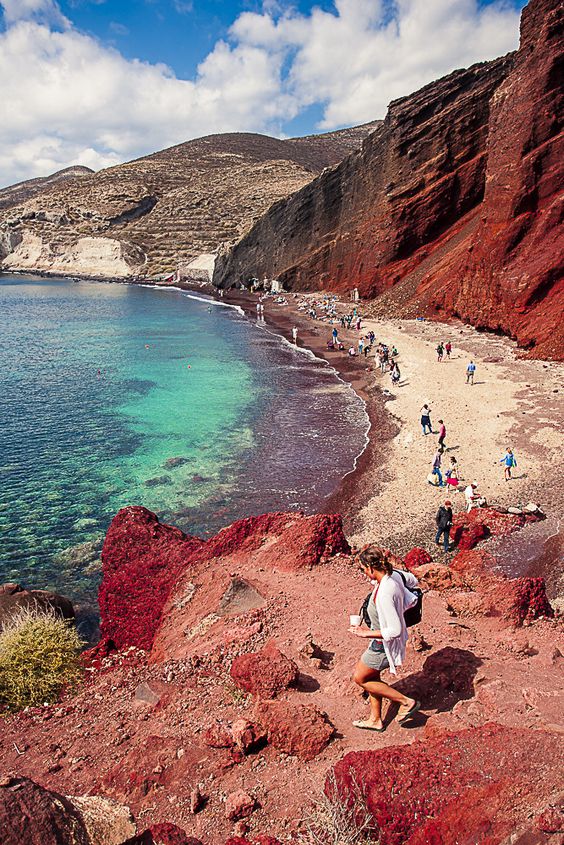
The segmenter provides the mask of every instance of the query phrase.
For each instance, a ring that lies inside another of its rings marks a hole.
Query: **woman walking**
[[[511,469],[517,466],[516,460],[511,448],[507,448],[504,456],[500,459],[500,463],[504,463],[504,476],[506,481],[509,481],[511,478]]]
[[[367,608],[370,621],[370,628],[350,627],[350,633],[370,641],[355,668],[353,680],[369,694],[370,714],[369,719],[353,721],[353,725],[357,728],[381,732],[385,729],[382,720],[382,699],[385,698],[400,705],[396,719],[402,725],[420,709],[420,702],[403,694],[380,679],[381,672],[387,668],[393,676],[397,674],[396,667],[403,663],[408,635],[403,612],[416,603],[416,597],[408,588],[417,586],[417,579],[409,572],[402,572],[406,582],[407,590],[400,574],[393,567],[394,556],[388,551],[371,544],[360,553],[360,564],[364,573],[374,586]]]

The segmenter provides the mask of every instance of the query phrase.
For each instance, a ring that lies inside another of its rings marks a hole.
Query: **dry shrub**
[[[298,845],[379,845],[379,836],[375,821],[367,806],[364,789],[353,779],[353,799],[352,806],[348,806],[339,793],[334,773],[332,771],[328,778],[325,790],[314,802],[310,813],[303,821],[303,827],[298,836]]]
[[[72,622],[68,622],[54,613],[29,606],[16,612],[0,632],[0,710],[18,711],[28,706],[34,706],[55,702],[63,689],[75,687],[81,677],[80,650],[83,644]]]

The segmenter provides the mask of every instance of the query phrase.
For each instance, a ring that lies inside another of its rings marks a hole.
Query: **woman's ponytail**
[[[382,548],[374,544],[370,544],[361,550],[359,557],[363,568],[368,568],[374,571],[383,572],[391,576],[393,570],[393,562],[397,558],[388,550]]]

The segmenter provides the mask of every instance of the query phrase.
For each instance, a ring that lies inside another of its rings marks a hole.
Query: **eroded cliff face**
[[[456,315],[479,326],[506,332],[539,354],[562,357],[562,336],[557,317],[562,305],[562,237],[559,233],[562,197],[562,144],[561,128],[562,8],[558,0],[533,0],[523,13],[519,52],[454,73],[391,105],[383,126],[366,139],[363,148],[286,200],[276,204],[230,252],[217,261],[214,282],[222,287],[255,275],[279,278],[291,289],[331,289],[344,292],[357,287],[364,298],[379,298],[374,310],[405,315]]]
[[[3,269],[34,270],[71,274],[119,277],[185,270],[196,257],[215,252],[221,244],[238,240],[272,204],[302,187],[328,166],[332,166],[357,147],[376,124],[370,124],[323,135],[284,140],[248,133],[215,135],[190,141],[140,159],[95,173],[83,168],[72,168],[47,178],[34,180],[0,190],[0,259]]]

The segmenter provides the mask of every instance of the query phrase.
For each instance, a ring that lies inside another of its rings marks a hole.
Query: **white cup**
[[[350,626],[353,627],[357,627],[361,625],[362,620],[360,615],[350,615]]]

